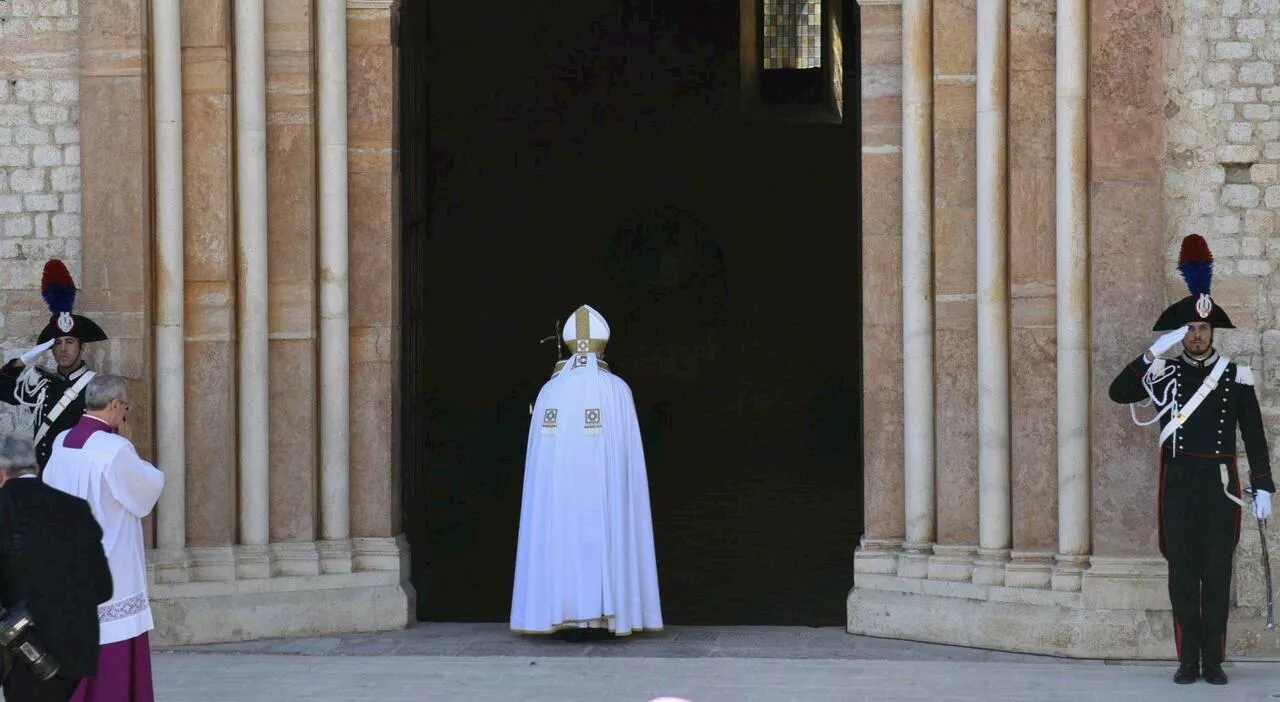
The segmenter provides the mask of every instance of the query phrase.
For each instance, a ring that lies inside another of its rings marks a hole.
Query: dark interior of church
[[[764,74],[759,86],[766,102],[816,103],[835,70],[843,77],[842,120],[775,120],[744,109],[739,61],[740,0],[570,0],[542,4],[520,0],[404,1],[401,20],[402,315],[401,446],[404,529],[409,538],[420,621],[506,621],[509,615],[530,407],[564,347],[548,340],[577,306],[589,303],[605,316],[613,332],[604,358],[632,388],[644,440],[664,619],[668,625],[843,625],[855,546],[862,530],[860,276],[857,3],[844,0],[838,22],[823,22],[822,39],[843,41],[842,65]]]

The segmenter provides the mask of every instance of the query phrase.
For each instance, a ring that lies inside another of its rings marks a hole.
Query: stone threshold
[[[879,573],[859,573],[847,601],[847,631],[851,634],[1071,658],[1122,661],[1169,661],[1175,658],[1173,623],[1167,596],[1167,574],[1160,559],[1093,557],[1090,567],[1079,576],[1080,592],[932,580]],[[1280,659],[1280,631],[1266,631],[1264,614],[1255,608],[1234,607],[1228,625],[1228,656],[1253,660]]]
[[[412,621],[416,596],[409,579],[409,551],[404,536],[382,539],[355,539],[349,542],[272,544],[268,546],[196,548],[148,552],[149,593],[155,624],[150,638],[155,646],[245,641],[270,638],[403,629]]]

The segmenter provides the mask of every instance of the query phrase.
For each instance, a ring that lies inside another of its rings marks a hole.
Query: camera
[[[21,601],[11,607],[0,612],[0,646],[22,657],[40,680],[47,680],[56,675],[60,668],[59,663],[30,635],[34,623],[27,609],[25,601]]]

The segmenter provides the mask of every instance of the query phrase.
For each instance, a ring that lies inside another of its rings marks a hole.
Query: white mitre
[[[610,329],[603,316],[589,305],[583,305],[567,320],[562,331],[562,339],[570,353],[595,353],[598,357],[603,355],[610,336]]]

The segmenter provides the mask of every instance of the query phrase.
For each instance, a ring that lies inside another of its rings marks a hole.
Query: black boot
[[[1199,675],[1199,667],[1196,663],[1182,662],[1175,673],[1173,680],[1176,684],[1190,684],[1195,682]]]
[[[1203,677],[1207,683],[1215,685],[1226,685],[1228,682],[1228,678],[1222,668],[1220,663],[1205,663],[1203,667]]]

